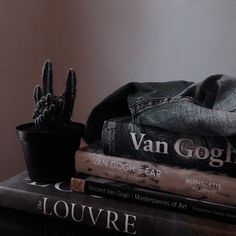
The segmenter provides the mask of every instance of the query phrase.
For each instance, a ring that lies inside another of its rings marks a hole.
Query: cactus
[[[73,110],[76,94],[76,75],[72,68],[68,72],[65,91],[61,96],[55,96],[53,93],[53,73],[51,61],[47,60],[44,64],[42,74],[43,90],[38,84],[34,89],[34,96],[35,108],[33,112],[33,117],[35,125],[37,128],[45,130],[54,130],[60,128],[64,128],[69,125]]]

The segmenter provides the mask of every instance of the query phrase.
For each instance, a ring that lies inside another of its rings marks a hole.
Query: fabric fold
[[[128,83],[112,93],[96,106],[90,114],[86,124],[85,141],[90,143],[96,140],[100,139],[101,131],[104,120],[120,116],[124,116],[128,115],[132,117],[133,122],[142,125],[162,128],[171,131],[210,136],[220,136],[227,137],[229,140],[236,135],[236,79],[226,75],[213,75],[200,82],[183,81],[155,82],[136,82]]]

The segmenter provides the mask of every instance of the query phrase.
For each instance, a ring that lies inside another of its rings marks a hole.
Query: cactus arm
[[[50,60],[47,60],[44,64],[42,73],[43,89],[43,95],[45,96],[49,93],[53,95],[53,75],[52,64]]]
[[[73,110],[74,106],[75,99],[76,93],[76,75],[73,69],[70,69],[68,72],[68,74],[66,84],[66,88],[64,94],[63,94],[65,102],[64,107],[64,117],[65,121],[69,122],[72,115]]]
[[[35,86],[33,94],[34,100],[35,105],[38,103],[42,96],[42,91],[39,85],[36,85],[36,88]]]

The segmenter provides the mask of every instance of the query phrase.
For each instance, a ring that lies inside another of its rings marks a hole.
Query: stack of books
[[[93,195],[144,205],[155,208],[185,213],[198,216],[205,218],[211,218],[222,221],[236,223],[236,159],[231,144],[221,137],[211,137],[171,132],[162,129],[145,126],[141,126],[133,123],[130,117],[120,117],[105,121],[102,129],[101,142],[97,142],[89,145],[81,149],[76,152],[75,160],[77,176],[71,180],[71,189],[76,192],[82,192]]]
[[[227,236],[236,235],[236,205],[235,160],[231,145],[219,138],[193,136],[185,134],[173,133],[168,131],[135,125],[128,116],[105,121],[102,131],[102,140],[79,149],[75,155],[75,163],[76,173],[74,177],[65,182],[46,184],[34,182],[28,178],[27,172],[21,173],[5,181],[0,184],[0,230],[8,224],[4,220],[9,209],[16,212],[26,212],[29,219],[35,219],[35,223],[29,221],[33,228],[31,233],[22,235],[77,235],[84,232],[92,232],[96,234],[111,235],[134,235],[141,236],[145,235],[192,236]],[[19,222],[23,223],[18,218],[13,220]],[[24,227],[25,233],[30,228]],[[23,222],[26,227],[28,222]],[[39,220],[45,221],[39,224]],[[15,217],[9,216],[12,220]]]

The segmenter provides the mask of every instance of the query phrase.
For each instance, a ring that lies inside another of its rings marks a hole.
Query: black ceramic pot
[[[84,132],[84,125],[80,123],[73,122],[71,127],[65,130],[47,131],[41,131],[35,128],[33,123],[27,123],[16,127],[17,133],[22,145],[29,177],[34,181],[43,183],[47,183],[58,182],[68,180],[74,175],[75,167],[74,158],[76,150],[79,148],[81,138]]]

